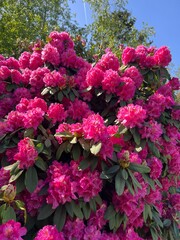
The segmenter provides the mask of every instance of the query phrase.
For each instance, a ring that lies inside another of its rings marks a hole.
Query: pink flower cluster
[[[150,68],[155,66],[166,67],[171,61],[171,55],[169,49],[165,46],[161,47],[158,49],[151,47],[148,48],[142,45],[141,45],[136,48],[136,49],[131,47],[127,47],[123,50],[122,57],[122,61],[124,65],[137,61],[142,68]]]
[[[146,118],[147,117],[146,110],[141,107],[142,106],[131,104],[126,105],[128,106],[122,107],[120,108],[118,112],[117,117],[120,123],[129,128],[132,128],[136,126],[142,126],[142,124]]]
[[[32,140],[27,137],[22,140],[19,141],[18,146],[18,152],[14,155],[14,159],[15,161],[19,161],[19,168],[22,169],[27,169],[32,166],[33,166],[35,162],[37,157],[38,157],[38,153],[34,146]]]
[[[48,178],[49,186],[48,191],[47,202],[48,204],[52,204],[52,208],[56,208],[59,204],[65,204],[66,202],[70,202],[74,199],[77,199],[77,196],[84,199],[85,202],[91,201],[89,200],[94,197],[101,191],[102,187],[102,181],[99,177],[99,173],[97,171],[91,172],[88,170],[82,171],[78,169],[79,164],[73,161],[72,160],[69,167],[67,164],[62,164],[56,161],[54,161],[52,165],[49,167],[48,174]]]
[[[8,222],[2,224],[1,226],[0,224],[0,239],[5,240],[23,240],[22,236],[23,236],[27,233],[27,229],[25,227],[21,227],[21,224],[18,222],[13,221],[15,220],[11,220],[7,221]]]

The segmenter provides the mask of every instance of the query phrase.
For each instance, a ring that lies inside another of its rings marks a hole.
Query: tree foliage
[[[32,0],[34,1],[26,0],[4,0],[0,2],[0,53],[7,55],[18,55],[25,49],[26,49],[30,42],[36,39],[45,39],[46,36],[48,36],[49,32],[55,29],[58,30],[70,30],[72,31],[76,29],[75,21],[73,23],[68,2],[68,0]]]

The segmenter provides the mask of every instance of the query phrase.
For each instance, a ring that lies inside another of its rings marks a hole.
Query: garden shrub
[[[179,79],[171,77],[166,68],[172,59],[169,49],[164,46],[159,48],[140,46],[136,48],[126,47],[120,49],[121,60],[109,48],[100,59],[91,64],[77,54],[74,49],[74,43],[67,32],[51,32],[48,38],[48,43],[42,47],[41,41],[35,45],[32,52],[23,52],[18,60],[12,57],[6,59],[0,54],[0,141],[1,173],[0,184],[0,239],[12,239],[59,240],[64,239],[81,240],[94,239],[98,240],[117,239],[123,240],[158,239],[179,239],[179,212],[180,208],[179,187],[180,158],[179,149],[180,137],[179,128],[180,108],[174,99],[174,91],[178,90],[180,86]]]

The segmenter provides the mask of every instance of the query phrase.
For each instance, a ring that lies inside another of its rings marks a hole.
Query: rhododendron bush
[[[179,239],[179,221],[180,199],[179,195],[180,149],[180,108],[174,100],[174,92],[180,88],[179,79],[171,77],[166,68],[172,59],[169,49],[165,46],[160,48],[140,46],[136,48],[126,47],[120,53],[121,59],[116,56],[108,48],[101,58],[92,64],[77,55],[74,49],[74,43],[67,32],[51,32],[46,45],[36,44],[31,52],[23,52],[18,60],[11,57],[6,59],[0,54],[0,134],[1,138],[0,155],[1,159],[0,178],[0,239],[71,240],[82,240],[93,239],[97,240],[118,239],[122,240]]]

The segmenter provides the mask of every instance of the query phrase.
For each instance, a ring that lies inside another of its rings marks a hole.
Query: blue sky
[[[143,25],[143,22],[148,24],[150,26],[154,27],[155,31],[155,35],[152,39],[153,41],[153,45],[159,47],[164,45],[168,46],[171,52],[172,56],[172,62],[174,65],[173,69],[176,70],[180,65],[180,0],[170,0],[172,1],[166,0],[128,0],[128,3],[126,7],[132,14],[132,16],[136,17],[136,24],[135,26],[139,29],[141,29]],[[75,6],[73,3],[73,10],[77,15],[77,20],[83,25],[91,22],[91,15],[87,3],[85,5],[82,0],[77,0]]]

